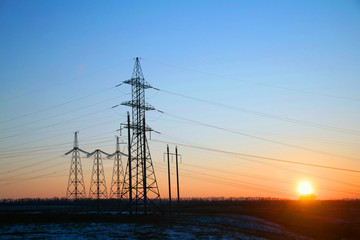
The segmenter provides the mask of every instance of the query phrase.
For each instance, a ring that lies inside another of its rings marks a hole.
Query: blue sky
[[[49,149],[49,154],[34,155],[32,160],[26,160],[29,156],[22,156],[23,163],[12,166],[7,158],[3,160],[4,170],[29,173],[25,170],[17,170],[24,162],[35,163],[38,159],[56,156],[70,148],[74,131],[80,130],[80,139],[93,138],[94,143],[86,145],[90,149],[100,145],[95,141],[98,136],[113,138],[120,123],[125,121],[126,107],[111,109],[113,105],[129,99],[130,87],[110,88],[131,77],[134,57],[140,57],[145,77],[154,87],[242,108],[285,117],[359,131],[360,113],[359,109],[360,71],[360,3],[356,1],[108,1],[1,1],[0,6],[0,91],[1,151],[5,154],[12,154],[15,149],[35,149],[46,145],[70,142],[70,144]],[[347,156],[358,156],[358,136],[337,133],[271,119],[213,106],[149,89],[147,94],[149,102],[161,110],[198,121],[244,131],[252,134]],[[161,133],[217,148],[280,157],[306,156],[313,159],[310,153],[300,153],[296,150],[182,122],[175,122],[173,118],[154,112],[149,114],[149,124]],[[332,163],[327,156],[316,156],[321,164],[342,165],[340,159],[334,159]],[[193,162],[202,154],[183,149],[186,157]],[[164,146],[154,143],[154,158],[161,158]],[[112,143],[102,146],[109,151],[114,148]],[[352,168],[360,168],[359,163],[349,163]],[[287,174],[279,173],[279,177],[287,178]],[[219,162],[214,158],[214,167]],[[6,196],[4,189],[0,196]]]

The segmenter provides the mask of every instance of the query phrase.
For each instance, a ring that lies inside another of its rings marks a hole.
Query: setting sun
[[[301,182],[298,186],[298,192],[302,195],[308,195],[313,193],[313,190],[311,184],[308,182]]]

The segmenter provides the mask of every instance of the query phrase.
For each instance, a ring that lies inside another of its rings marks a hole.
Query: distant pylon
[[[68,151],[65,155],[72,153],[72,156],[70,169],[68,183],[66,193],[66,198],[73,198],[76,200],[79,198],[85,198],[86,196],[83,174],[81,162],[80,153],[81,152],[87,154],[89,153],[79,148],[78,139],[78,132],[75,132],[74,137],[74,145],[72,150]]]
[[[123,183],[124,177],[124,172],[123,167],[122,160],[121,156],[128,156],[127,155],[121,152],[120,149],[120,144],[119,137],[116,137],[116,151],[107,158],[111,158],[114,157],[114,161],[111,186],[109,198],[115,198],[120,199],[121,197],[121,188]]]
[[[94,159],[93,166],[91,181],[89,194],[89,198],[99,199],[102,198],[107,198],[107,190],[104,171],[102,159],[101,154],[102,153],[108,156],[110,155],[98,149],[88,154],[87,157],[92,157],[90,156],[94,155]]]
[[[130,152],[129,151],[130,160],[127,164],[121,195],[124,198],[128,197],[130,201],[130,212],[134,207],[135,212],[142,211],[146,214],[148,202],[154,206],[158,206],[158,200],[160,199],[160,195],[153,165],[145,132],[153,130],[145,124],[145,112],[151,110],[155,110],[155,108],[145,102],[145,89],[152,88],[145,80],[142,71],[139,60],[139,58],[136,58],[132,76],[133,77],[129,80],[123,82],[132,86],[132,100],[120,104],[132,107],[132,123],[128,125],[132,130],[132,137],[129,148]],[[129,165],[131,166],[129,170]]]

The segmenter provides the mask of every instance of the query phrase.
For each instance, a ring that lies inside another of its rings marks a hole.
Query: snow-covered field
[[[27,224],[23,223],[11,224],[4,224],[0,225],[0,239],[99,239],[179,239],[183,240],[188,239],[306,239],[306,238],[292,233],[279,225],[256,218],[242,215],[226,215],[204,216],[198,215],[187,214],[178,216],[174,215],[175,220],[168,224],[165,222],[152,224],[100,222],[96,223],[45,223]]]

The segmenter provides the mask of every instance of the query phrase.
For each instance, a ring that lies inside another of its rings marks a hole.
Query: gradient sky
[[[360,1],[325,1],[59,1],[0,1],[0,198],[37,197],[64,197],[71,157],[62,155],[72,148],[73,133],[79,129],[80,147],[88,151],[100,148],[108,152],[114,152],[116,130],[121,122],[125,122],[127,107],[110,108],[115,105],[130,99],[130,86],[113,87],[131,77],[135,57],[141,57],[141,63],[146,80],[153,86],[165,90],[243,109],[260,112],[260,115],[209,104],[154,90],[147,90],[147,101],[168,115],[150,111],[147,116],[148,124],[162,134],[152,134],[151,151],[162,198],[167,196],[166,164],[162,159],[168,141],[172,152],[177,142],[183,160],[180,166],[181,193],[183,197],[230,197],[255,196],[297,198],[296,188],[300,181],[310,181],[319,199],[360,198],[360,174],[249,158],[185,147],[180,144],[209,147],[215,149],[356,170],[360,170],[360,67]],[[265,117],[263,113],[349,130],[348,133]],[[204,126],[174,117],[169,114],[266,139],[297,146],[296,148]],[[87,193],[90,183],[92,160],[84,156],[82,160]],[[111,181],[112,160],[104,160],[108,189]],[[121,139],[127,140],[124,132]]]

